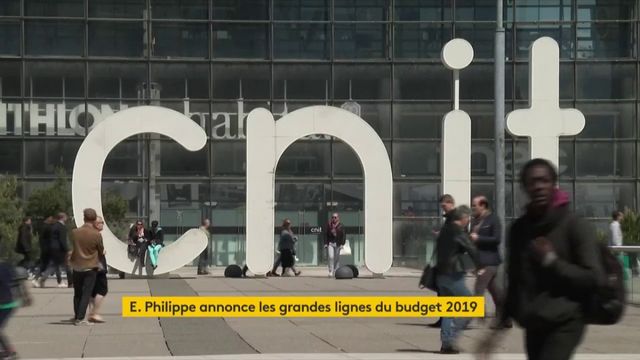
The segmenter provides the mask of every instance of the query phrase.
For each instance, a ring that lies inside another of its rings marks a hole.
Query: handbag
[[[341,252],[340,250],[340,255],[345,255],[347,256],[352,255],[352,249],[351,249],[349,240],[345,240],[345,244],[343,246]]]
[[[433,291],[437,291],[436,276],[437,270],[434,262],[437,251],[437,247],[433,253],[430,261],[425,267],[419,282],[419,288],[422,289],[426,288]]]

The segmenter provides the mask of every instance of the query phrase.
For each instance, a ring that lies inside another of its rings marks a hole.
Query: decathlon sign
[[[285,115],[276,122],[272,113],[265,109],[255,109],[248,114],[246,125],[246,187],[246,261],[251,271],[257,274],[264,274],[272,268],[274,248],[273,242],[275,171],[278,161],[287,148],[297,140],[315,134],[324,134],[338,138],[351,147],[362,164],[364,179],[365,264],[370,271],[380,274],[388,271],[392,263],[392,201],[393,187],[391,166],[384,144],[372,127],[360,117],[352,112],[331,106],[310,106]],[[83,208],[93,207],[102,215],[101,192],[102,167],[109,153],[118,143],[132,136],[144,133],[157,133],[171,138],[190,151],[197,151],[206,144],[207,135],[200,125],[184,114],[163,107],[141,106],[120,111],[97,123],[81,145],[74,165],[72,189],[75,220],[80,225]],[[531,156],[546,158],[558,164],[559,136],[577,135],[584,126],[584,116],[576,109],[559,109],[559,51],[557,43],[549,38],[540,38],[532,45],[530,59],[530,108],[511,112],[507,118],[507,129],[515,135],[530,137]],[[443,136],[441,148],[443,191],[450,193],[461,203],[468,203],[470,194],[471,120],[467,113],[458,108],[458,97],[456,92],[453,110],[443,117]],[[191,230],[161,252],[156,274],[172,271],[191,261],[206,247],[207,239],[203,231]],[[447,67],[455,71],[460,71],[470,64],[474,51],[466,40],[454,39],[443,50],[443,61]],[[130,273],[133,265],[127,256],[126,246],[105,226],[103,236],[111,267]]]

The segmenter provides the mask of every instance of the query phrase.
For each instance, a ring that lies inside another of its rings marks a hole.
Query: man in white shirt
[[[623,238],[623,234],[622,234],[620,222],[623,218],[623,213],[619,211],[614,211],[612,214],[612,221],[610,225],[610,237],[609,246],[622,246]]]

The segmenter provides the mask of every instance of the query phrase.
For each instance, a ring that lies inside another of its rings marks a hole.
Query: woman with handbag
[[[129,249],[130,255],[134,255],[134,259],[138,261],[138,265],[140,268],[140,273],[145,264],[146,253],[148,241],[151,237],[150,232],[146,229],[142,220],[138,220],[134,226],[130,230],[128,239]],[[136,252],[133,254],[131,253],[134,247]]]
[[[340,221],[338,213],[333,213],[330,220],[325,228],[325,235],[324,248],[327,249],[329,277],[333,277],[336,270],[339,266],[340,253],[346,241],[346,234],[343,225]]]

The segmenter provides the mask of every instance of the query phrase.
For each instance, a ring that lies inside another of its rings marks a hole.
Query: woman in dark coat
[[[282,230],[279,241],[278,245],[278,249],[280,252],[281,265],[283,269],[281,274],[284,275],[287,269],[287,268],[291,268],[296,276],[300,275],[301,272],[295,269],[295,242],[297,241],[297,237],[295,237],[291,229],[291,222],[288,218],[283,221]]]

